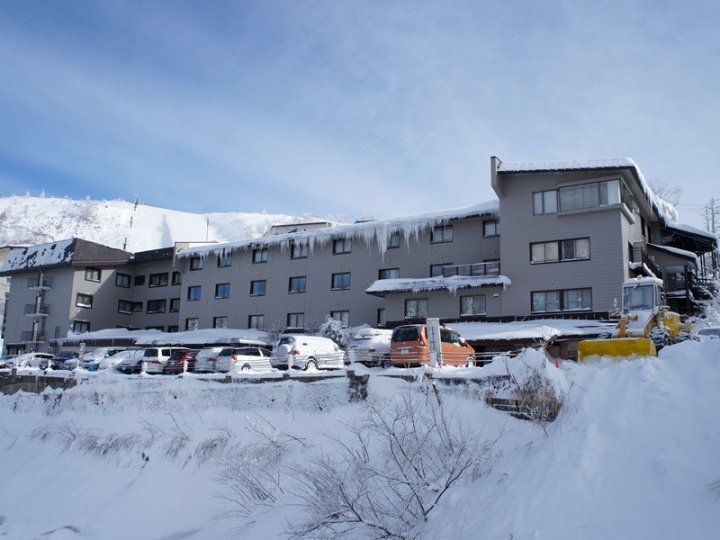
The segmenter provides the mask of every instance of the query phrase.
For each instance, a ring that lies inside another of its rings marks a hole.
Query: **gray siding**
[[[270,246],[267,263],[251,263],[252,251],[246,248],[233,253],[232,267],[219,269],[213,256],[208,258],[202,270],[189,271],[187,259],[180,261],[184,269],[183,299],[187,298],[187,287],[195,285],[202,286],[202,300],[194,302],[183,302],[180,319],[182,328],[187,318],[198,318],[200,327],[210,327],[215,316],[227,316],[231,327],[245,328],[250,315],[264,314],[266,330],[280,330],[285,328],[288,313],[304,313],[306,328],[313,329],[322,323],[331,311],[349,311],[349,325],[354,326],[365,324],[376,325],[378,309],[385,307],[386,300],[366,293],[366,289],[378,278],[380,269],[398,268],[401,278],[424,278],[430,276],[430,267],[434,264],[466,264],[499,258],[499,237],[482,238],[482,218],[469,218],[452,222],[453,238],[451,242],[431,243],[430,231],[423,232],[416,238],[403,239],[400,246],[381,253],[375,244],[357,237],[352,240],[352,253],[334,254],[332,243],[316,244],[305,259],[291,259],[289,251],[277,246]],[[332,274],[351,272],[351,287],[347,290],[332,290]],[[290,277],[306,276],[306,293],[288,293]],[[215,284],[224,282],[231,283],[231,298],[224,300],[213,299]],[[250,288],[252,280],[267,280],[266,296],[250,297]],[[460,302],[454,296],[446,302]],[[456,317],[459,308],[455,307],[452,311]]]
[[[615,299],[619,299],[622,284],[628,275],[628,262],[627,243],[636,237],[636,229],[628,220],[620,205],[609,206],[568,213],[533,215],[532,192],[555,189],[560,185],[575,181],[593,181],[609,178],[605,173],[601,176],[581,172],[575,175],[569,173],[505,174],[502,179],[502,196],[500,200],[500,214],[502,218],[501,248],[503,273],[511,279],[512,284],[504,295],[503,304],[504,315],[531,315],[531,295],[533,291],[592,288],[592,312],[606,311],[613,307]],[[590,260],[585,260],[535,264],[530,263],[530,243],[566,240],[577,238],[590,238]]]

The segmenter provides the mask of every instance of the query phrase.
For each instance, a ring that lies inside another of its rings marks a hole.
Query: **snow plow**
[[[671,311],[665,304],[662,280],[652,277],[643,277],[626,280],[623,286],[623,299],[622,310],[614,315],[620,318],[610,337],[580,341],[578,345],[578,360],[582,361],[603,356],[622,358],[637,356],[656,356],[659,349],[666,345],[682,340],[690,330],[682,321],[679,314]]]

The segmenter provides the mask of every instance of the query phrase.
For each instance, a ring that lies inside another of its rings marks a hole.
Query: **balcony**
[[[500,262],[496,261],[491,262],[477,263],[447,266],[443,268],[443,277],[462,276],[483,276],[487,275],[492,276],[498,276],[500,273]]]
[[[25,315],[34,317],[38,317],[47,316],[49,313],[49,304],[43,304],[45,303],[39,305],[35,304],[25,304],[24,311]]]
[[[43,277],[41,278],[37,277],[28,278],[27,287],[28,289],[43,290],[51,289],[53,285],[53,278],[49,277]]]
[[[45,332],[38,332],[34,338],[32,331],[23,331],[21,334],[21,341],[25,343],[44,343],[46,338]]]

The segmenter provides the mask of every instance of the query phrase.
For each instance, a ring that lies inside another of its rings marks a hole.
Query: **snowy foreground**
[[[481,368],[445,370],[440,375],[476,377],[511,373],[519,380],[536,371],[565,399],[558,420],[546,424],[518,419],[485,405],[479,385],[439,386],[439,396],[424,381],[411,382],[380,376],[384,371],[372,369],[367,402],[349,402],[347,379],[332,378],[316,383],[221,384],[195,378],[126,377],[104,373],[63,394],[0,396],[0,463],[3,469],[0,496],[0,537],[15,539],[167,539],[281,538],[306,523],[312,511],[303,502],[303,472],[336,469],[341,476],[357,475],[360,469],[342,470],[344,448],[356,448],[352,427],[367,420],[370,407],[384,412],[406,399],[421,408],[443,408],[454,436],[463,433],[482,442],[472,473],[452,485],[426,519],[405,532],[412,537],[464,539],[717,539],[720,523],[720,340],[684,343],[663,349],[659,357],[581,365],[565,361],[558,368],[536,350]],[[371,439],[365,447],[368,464],[384,461],[380,445]],[[334,503],[318,496],[315,513],[321,516]],[[245,489],[243,471],[259,482],[254,492]],[[361,538],[379,536],[364,529],[346,537]]]

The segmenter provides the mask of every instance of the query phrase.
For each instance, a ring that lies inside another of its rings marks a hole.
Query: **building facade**
[[[54,339],[76,332],[109,328],[156,328],[168,332],[206,328],[254,328],[267,331],[316,330],[330,316],[346,326],[389,325],[436,316],[446,321],[558,317],[602,318],[618,304],[623,281],[633,276],[652,275],[665,279],[668,301],[676,310],[691,312],[707,291],[708,273],[702,257],[717,250],[716,236],[676,224],[675,210],[652,193],[636,164],[629,159],[554,163],[507,163],[491,158],[491,184],[499,199],[464,209],[412,217],[333,226],[327,223],[283,225],[264,237],[242,242],[168,248],[133,254],[78,239],[11,251],[0,275],[13,277],[6,307],[5,346],[9,352],[50,349]]]

